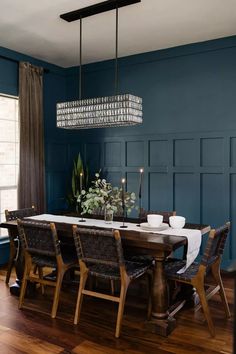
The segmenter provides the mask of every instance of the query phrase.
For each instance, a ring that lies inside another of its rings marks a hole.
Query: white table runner
[[[132,223],[125,223],[125,225],[128,226],[126,230],[130,230],[140,232],[145,232],[164,235],[169,235],[179,237],[186,237],[188,241],[188,244],[186,260],[186,266],[178,271],[179,274],[183,273],[194,261],[199,253],[202,237],[200,230],[192,229],[174,229],[170,227],[163,231],[148,231],[144,230]],[[106,224],[104,220],[92,219],[85,218],[86,222],[79,222],[80,217],[72,217],[47,214],[38,215],[29,217],[31,219],[45,221],[55,222],[79,225],[84,226],[91,226],[95,227],[119,229],[122,224],[122,222],[113,221],[112,224]]]

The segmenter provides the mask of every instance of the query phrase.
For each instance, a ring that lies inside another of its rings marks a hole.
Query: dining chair
[[[18,257],[19,251],[19,238],[13,233],[11,229],[8,229],[8,232],[10,244],[10,251],[8,265],[7,273],[5,281],[7,285],[9,282],[12,270]],[[23,219],[24,217],[28,217],[33,216],[37,214],[36,210],[34,206],[30,207],[32,208],[26,208],[15,210],[5,210],[5,217],[7,222],[19,219]]]
[[[57,231],[54,223],[39,222],[31,221],[25,221],[17,219],[19,236],[23,246],[25,261],[24,273],[22,282],[19,303],[20,310],[23,306],[26,289],[28,281],[41,284],[42,286],[47,285],[55,287],[53,303],[51,314],[52,319],[56,317],[59,299],[60,291],[64,275],[66,271],[77,266],[78,263],[76,253],[64,253],[60,246],[60,242],[58,238]],[[41,270],[45,267],[56,269],[57,273],[56,281],[44,279],[43,275],[43,271],[39,271],[38,276],[32,272],[35,265]]]
[[[125,260],[123,254],[123,250],[119,230],[103,230],[84,228],[78,228],[75,224],[73,227],[73,234],[80,267],[80,282],[74,319],[74,324],[78,324],[82,305],[83,295],[87,295],[112,301],[119,303],[118,311],[115,334],[116,339],[120,336],[121,325],[123,314],[127,290],[130,282],[146,273],[150,267],[141,263],[130,262]],[[109,295],[99,292],[84,289],[85,288],[88,275],[91,275],[100,278],[119,281],[121,285],[119,296]]]
[[[168,261],[165,266],[165,271],[167,279],[178,282],[192,285],[196,289],[205,317],[206,318],[211,336],[215,337],[215,331],[208,304],[208,300],[219,291],[219,292],[227,319],[230,317],[230,312],[220,272],[220,266],[225,244],[230,228],[230,222],[228,222],[218,229],[212,229],[209,234],[205,250],[200,262],[193,262],[184,273],[180,274],[176,273],[186,264],[186,260],[172,261],[174,262]],[[217,285],[209,293],[205,291],[205,279],[210,270]]]

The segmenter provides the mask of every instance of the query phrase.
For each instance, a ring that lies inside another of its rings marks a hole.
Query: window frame
[[[18,186],[18,176],[16,176],[16,184],[7,186],[0,186],[0,192],[6,190],[16,190],[17,192]],[[0,92],[0,97],[10,98],[18,101],[18,105],[19,103],[19,96],[12,95],[8,94],[5,94]],[[17,132],[15,129],[15,140],[14,145],[19,144],[20,137],[19,126],[18,128],[18,139],[16,136]],[[19,153],[18,156],[18,164],[16,161],[17,154],[15,149],[15,175],[16,173],[17,166],[19,167]],[[3,214],[1,213],[2,209],[1,204],[1,196],[0,199],[0,220],[2,223],[2,216]],[[18,120],[18,127],[19,125],[19,108],[18,111],[18,117],[17,121],[15,120],[11,120],[14,121],[16,124]],[[4,143],[12,143],[12,141],[4,141]],[[18,207],[18,199],[16,202],[16,210]],[[0,162],[0,167],[8,164],[1,164]],[[0,238],[4,237],[4,235],[1,235],[1,232],[0,234]],[[19,175],[19,169],[18,170],[18,175]]]

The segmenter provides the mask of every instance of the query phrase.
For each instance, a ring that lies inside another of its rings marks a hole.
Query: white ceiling
[[[141,0],[143,2],[119,9],[119,31],[120,35],[119,46],[119,56],[124,56],[196,42],[228,36],[236,34],[236,0]],[[44,0],[37,1],[33,0],[0,0],[0,42],[1,46],[65,67],[77,65],[79,60],[79,21],[68,23],[59,18],[60,14],[81,8],[103,0],[56,0],[52,1]],[[83,20],[83,61],[87,63],[109,59],[114,57],[115,32],[115,11],[110,11]]]

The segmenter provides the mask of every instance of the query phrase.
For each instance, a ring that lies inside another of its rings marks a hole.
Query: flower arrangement
[[[92,214],[98,211],[103,212],[106,210],[111,210],[115,214],[122,214],[123,211],[122,206],[122,189],[117,187],[113,187],[110,183],[100,177],[100,172],[95,174],[95,180],[91,182],[91,186],[88,191],[82,190],[80,195],[78,196],[77,200],[81,205],[83,214],[85,213]],[[134,192],[124,192],[124,203],[128,215],[135,206],[136,197]]]

